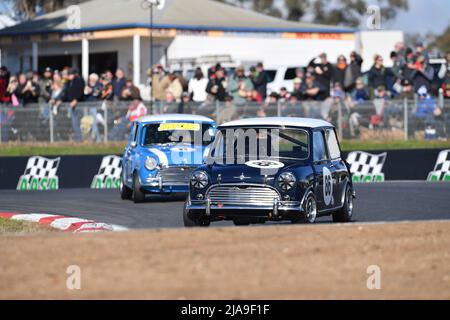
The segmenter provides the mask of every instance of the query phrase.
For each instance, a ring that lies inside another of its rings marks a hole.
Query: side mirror
[[[130,147],[134,149],[135,147],[136,149],[137,145],[136,141],[132,141],[134,142],[131,142]]]

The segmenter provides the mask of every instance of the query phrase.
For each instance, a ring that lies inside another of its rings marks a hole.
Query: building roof
[[[325,121],[317,119],[304,118],[288,117],[269,117],[265,118],[254,118],[238,120],[225,123],[220,126],[220,128],[235,127],[263,126],[279,126],[283,127],[286,126],[297,127],[310,128],[329,127],[333,127],[333,125]]]
[[[137,121],[141,123],[154,122],[179,121],[181,122],[185,121],[206,122],[215,122],[211,119],[203,116],[198,115],[178,114],[165,114],[163,115],[154,115],[144,116],[138,119]]]
[[[211,0],[166,0],[163,10],[154,9],[154,28],[168,28],[196,30],[242,31],[251,32],[298,32],[353,33],[354,29],[338,26],[333,26],[289,21],[269,16],[245,9]],[[143,8],[143,0],[92,0],[78,4],[81,11],[81,29],[70,29],[67,24],[67,8],[37,17],[32,20],[1,30],[0,35],[24,35],[57,32],[75,33],[91,31],[143,27],[147,29],[150,25],[150,10]]]

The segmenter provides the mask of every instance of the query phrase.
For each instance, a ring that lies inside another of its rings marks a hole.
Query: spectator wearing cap
[[[194,76],[189,82],[188,89],[189,94],[192,96],[192,101],[196,102],[197,103],[202,103],[206,101],[207,97],[206,89],[208,84],[208,79],[205,77],[201,68],[196,68]]]
[[[417,57],[415,65],[415,69],[411,72],[410,79],[413,84],[415,92],[416,90],[417,92],[420,88],[425,87],[429,93],[431,87],[431,83],[434,77],[434,69],[428,63],[427,59],[422,55]]]
[[[267,91],[268,77],[266,72],[264,69],[263,63],[259,62],[261,63],[258,63],[251,76],[254,87],[256,91],[258,91],[259,95],[261,96],[263,101],[266,99],[267,95]]]
[[[328,62],[327,53],[321,53],[318,58],[318,63],[316,58],[310,62],[309,66],[313,68],[313,73],[315,80],[319,83],[322,88],[322,95],[324,96],[324,100],[330,96],[330,91],[331,81],[333,77],[333,66]]]
[[[397,94],[398,99],[401,99],[414,100],[414,90],[411,82],[407,79],[402,79],[404,80],[398,80],[395,85],[394,88]]]
[[[74,135],[74,140],[78,142],[82,142],[82,135],[80,125],[80,120],[82,116],[82,112],[77,107],[79,102],[83,100],[84,94],[84,90],[85,84],[83,79],[81,78],[77,69],[73,68],[69,70],[67,78],[68,82],[66,83],[65,90],[65,101],[69,103],[69,112],[71,119],[72,123],[72,127]]]
[[[40,91],[39,102],[43,107],[43,110],[41,114],[42,115],[44,119],[48,119],[50,110],[50,107],[48,103],[51,97],[52,84],[53,80],[53,70],[49,67],[47,67],[44,71],[42,79],[38,77],[38,83],[41,89]]]
[[[230,79],[229,83],[228,90],[230,94],[233,98],[233,102],[238,105],[244,105],[246,102],[247,93],[253,91],[254,87],[252,82],[249,78],[245,76],[245,70],[243,66],[239,66],[236,70],[235,75]]]
[[[302,95],[304,99],[305,103],[303,105],[304,109],[304,113],[306,117],[319,117],[320,113],[320,108],[318,104],[319,101],[324,101],[329,95],[324,87],[320,83],[316,81],[314,76],[311,72],[307,72],[305,81],[302,86]]]
[[[426,139],[434,139],[438,136],[444,136],[444,122],[443,124],[444,116],[442,110],[437,105],[436,100],[429,95],[427,88],[424,86],[417,91],[418,96],[417,107],[415,114],[415,118],[413,124],[415,128],[422,129],[424,130]]]
[[[227,97],[227,90],[228,84],[225,75],[225,70],[222,68],[220,68],[215,71],[214,75],[212,75],[208,83],[207,87],[206,92],[211,95],[214,100],[224,102],[226,97]]]

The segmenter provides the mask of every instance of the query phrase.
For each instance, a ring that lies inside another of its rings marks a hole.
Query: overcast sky
[[[400,13],[393,21],[386,22],[386,29],[398,29],[415,33],[419,32],[423,34],[431,31],[440,35],[450,23],[450,0],[409,0],[410,4],[410,8],[409,11]]]
[[[408,32],[425,34],[430,31],[438,34],[442,33],[450,23],[450,0],[409,0],[410,6],[409,11],[400,13],[394,20],[385,22],[382,24],[382,28],[392,30],[394,29]],[[0,0],[0,12],[10,11],[10,3]],[[277,0],[277,6],[281,6],[284,2],[284,0]],[[369,0],[369,3],[377,3],[377,0]],[[365,28],[364,22],[361,28]]]

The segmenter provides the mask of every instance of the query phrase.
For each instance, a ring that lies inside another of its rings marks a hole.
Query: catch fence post
[[[49,111],[49,129],[50,139],[50,143],[54,143],[54,121],[53,108],[54,107],[50,106]]]
[[[341,101],[339,101],[338,106],[338,131],[339,137],[341,140],[343,136],[342,119],[342,105]]]
[[[220,124],[220,101],[218,100],[216,100],[216,120],[217,124]]]
[[[103,101],[104,117],[104,143],[107,143],[108,141],[108,103],[105,101]]]
[[[0,145],[2,142],[2,132],[3,128],[2,130],[3,113],[3,106],[4,105],[0,104]]]
[[[406,96],[404,99],[404,140],[407,141],[408,139],[409,134],[408,131],[408,101]]]
[[[277,105],[277,116],[280,117],[281,117],[281,104],[278,100]]]

